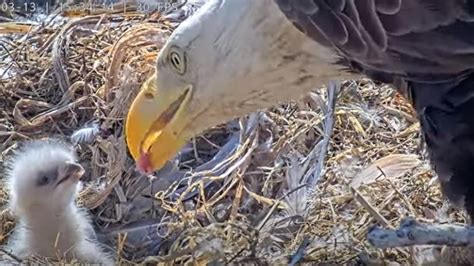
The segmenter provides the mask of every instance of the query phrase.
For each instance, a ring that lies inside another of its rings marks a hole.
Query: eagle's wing
[[[452,0],[275,0],[284,14],[302,31],[321,44],[335,47],[344,59],[350,63],[352,67],[373,77],[397,76],[409,80],[424,82],[436,82],[459,77],[460,73],[471,72],[474,68],[474,1]],[[387,82],[391,80],[380,80]]]
[[[444,193],[452,201],[465,207],[474,223],[474,179],[472,178],[474,154],[474,58],[474,1],[468,0],[275,0],[281,9],[296,27],[321,44],[333,47],[340,54],[342,61],[353,69],[380,81],[394,84],[403,90],[407,90],[420,118],[422,129],[432,162],[437,173]]]

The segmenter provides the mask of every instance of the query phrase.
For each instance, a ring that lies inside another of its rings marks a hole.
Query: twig
[[[340,84],[334,81],[331,81],[327,89],[328,93],[327,113],[325,114],[324,123],[324,133],[323,140],[320,142],[322,146],[316,145],[315,148],[310,152],[313,153],[317,148],[319,151],[317,162],[307,173],[304,179],[306,183],[309,188],[313,189],[320,178],[323,171],[325,159],[327,152],[332,133],[334,121],[334,113],[336,102],[337,96],[340,86]]]
[[[8,251],[3,248],[0,248],[0,251],[4,253],[8,256],[13,260],[19,263],[23,262],[22,261],[22,259],[21,259],[12,253]],[[1,261],[4,262],[6,261]]]
[[[323,125],[324,134],[323,139],[315,145],[315,146],[311,151],[306,160],[304,168],[306,168],[313,159],[313,158],[317,157],[316,163],[306,173],[302,181],[306,184],[306,188],[312,190],[314,189],[322,174],[324,168],[324,164],[330,140],[332,135],[334,120],[334,114],[337,96],[341,86],[338,82],[331,81],[327,89],[328,97],[326,108],[322,108],[324,113],[324,127]],[[295,254],[291,257],[290,265],[296,265],[303,257],[306,248],[312,240],[306,235]],[[306,215],[309,215],[309,209],[307,209]]]
[[[305,250],[307,247],[311,242],[309,237],[308,236],[304,237],[304,238],[302,242],[295,253],[291,258],[291,260],[289,264],[291,266],[297,265],[303,258],[304,256]]]
[[[286,193],[276,201],[274,203],[269,211],[265,217],[262,221],[257,227],[257,231],[259,231],[263,228],[270,218],[273,213],[280,204],[282,200],[286,197],[287,197],[293,193],[307,186],[305,185],[301,185],[291,190]]]
[[[401,223],[399,228],[395,230],[385,229],[374,227],[369,230],[367,237],[369,243],[377,248],[385,248],[402,247],[418,245],[436,245],[459,246],[474,246],[474,227],[449,224],[436,224],[422,223],[417,221],[413,218],[406,218]]]
[[[59,86],[64,93],[68,91],[70,84],[70,80],[63,61],[62,50],[67,38],[69,31],[81,24],[86,23],[100,19],[100,16],[93,16],[87,17],[71,21],[62,28],[60,32],[57,36],[53,44],[52,57],[53,67]]]
[[[350,187],[351,192],[355,200],[359,202],[373,217],[375,219],[380,223],[391,228],[392,228],[388,220],[387,221],[373,205],[366,199],[365,198],[358,190],[353,187]]]

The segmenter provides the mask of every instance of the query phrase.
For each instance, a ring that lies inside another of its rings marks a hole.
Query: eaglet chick
[[[50,258],[71,260],[72,258],[84,263],[94,263],[113,264],[112,259],[103,251],[101,245],[95,241],[95,233],[86,212],[76,206],[75,197],[79,189],[79,180],[84,172],[83,167],[77,163],[73,149],[59,142],[50,140],[46,141],[33,141],[28,143],[14,155],[10,162],[8,177],[8,186],[10,194],[10,208],[17,218],[17,224],[8,244],[13,254],[22,259],[33,255]]]

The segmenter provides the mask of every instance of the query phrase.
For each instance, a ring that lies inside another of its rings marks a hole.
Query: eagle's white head
[[[156,72],[142,87],[141,91],[133,103],[127,118],[126,131],[128,146],[141,171],[150,171],[159,168],[169,159],[193,136],[210,127],[257,110],[272,106],[279,102],[296,98],[305,92],[328,81],[339,73],[339,68],[333,64],[335,60],[333,52],[311,40],[293,26],[280,10],[273,0],[210,0],[195,14],[180,25],[174,32],[160,52],[157,62]]]

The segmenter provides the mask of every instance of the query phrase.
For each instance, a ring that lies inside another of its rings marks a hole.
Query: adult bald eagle
[[[464,206],[474,219],[474,118],[474,1],[464,0],[212,0],[177,28],[159,54],[156,74],[143,85],[129,112],[126,128],[128,146],[140,169],[146,172],[159,168],[191,137],[214,125],[299,96],[314,87],[335,78],[348,79],[350,74],[340,70],[345,67],[378,81],[391,84],[406,90],[420,118],[422,129],[432,161],[445,194],[454,202]]]

